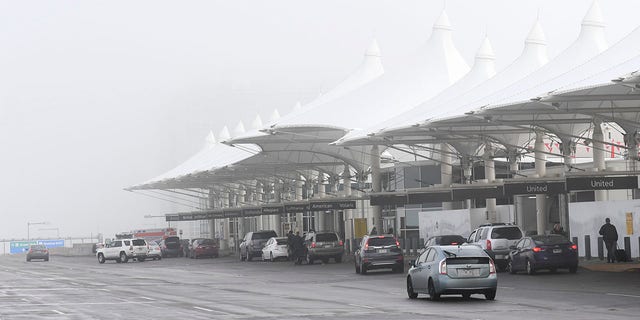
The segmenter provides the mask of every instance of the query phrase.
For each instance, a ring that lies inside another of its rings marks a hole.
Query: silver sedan
[[[407,279],[407,292],[410,299],[415,299],[421,293],[429,295],[432,300],[438,300],[441,295],[460,294],[465,298],[469,298],[473,294],[484,294],[487,300],[495,300],[497,285],[497,276],[494,262],[483,249],[472,245],[459,245],[457,246],[432,246],[422,253],[409,269]]]

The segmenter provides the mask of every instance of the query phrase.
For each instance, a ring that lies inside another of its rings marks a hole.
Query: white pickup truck
[[[107,260],[114,260],[118,263],[125,263],[130,259],[134,259],[143,262],[147,257],[149,249],[147,242],[143,239],[118,239],[96,250],[96,255],[99,263],[103,263]]]

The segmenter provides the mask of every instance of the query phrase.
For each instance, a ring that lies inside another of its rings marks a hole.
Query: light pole
[[[33,225],[46,225],[50,224],[49,222],[45,221],[43,222],[27,222],[28,229],[27,232],[27,240],[30,240],[30,226]]]

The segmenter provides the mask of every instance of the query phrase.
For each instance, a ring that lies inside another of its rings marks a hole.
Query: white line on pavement
[[[141,298],[140,296],[140,298],[152,301],[156,301],[157,300],[149,297],[142,296]]]
[[[351,306],[365,308],[369,309],[373,309],[376,307],[364,305],[352,304],[347,304]]]
[[[214,312],[214,310],[209,309],[196,306],[193,307],[193,308],[209,312]]]
[[[631,297],[636,298],[640,298],[640,295],[634,295],[622,294],[610,293],[606,293],[606,295],[616,296]]]
[[[64,315],[66,314],[62,312],[54,309],[52,309],[52,311],[60,315]]]

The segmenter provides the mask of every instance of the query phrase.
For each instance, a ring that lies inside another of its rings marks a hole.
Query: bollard
[[[600,260],[604,260],[604,246],[603,239],[602,237],[598,237],[598,256]]]
[[[628,237],[624,237],[624,248],[626,256],[626,261],[631,261],[631,241],[630,237],[626,236]]]
[[[585,251],[585,259],[590,260],[591,258],[591,248],[590,235],[585,235],[585,247],[584,245]]]

